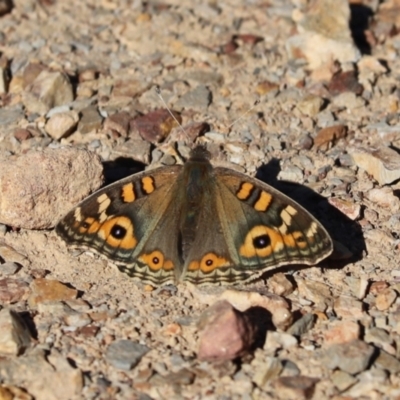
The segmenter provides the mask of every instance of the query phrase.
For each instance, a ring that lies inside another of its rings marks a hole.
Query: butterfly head
[[[211,155],[209,151],[207,150],[206,145],[197,145],[196,147],[191,150],[190,154],[189,161],[195,161],[197,162],[208,161],[211,159]]]

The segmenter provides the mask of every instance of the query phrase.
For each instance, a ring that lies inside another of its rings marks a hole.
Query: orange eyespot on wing
[[[99,229],[101,225],[95,218],[91,217],[87,217],[84,221],[80,223],[80,225],[78,229],[81,234],[88,233],[92,234],[97,232]]]
[[[257,257],[267,257],[271,255],[272,251],[279,250],[283,248],[283,244],[282,235],[274,230],[266,226],[260,225],[252,228],[247,234],[244,242],[240,248],[239,252],[241,256],[248,258]]]
[[[219,256],[214,253],[208,253],[202,257],[201,261],[192,261],[189,265],[188,270],[193,271],[200,270],[205,273],[209,273],[219,268],[228,266],[230,265],[229,261],[225,258]]]
[[[308,243],[302,232],[298,231],[283,234],[281,231],[273,229],[262,225],[253,227],[246,236],[244,241],[239,251],[240,255],[247,258],[258,257],[264,258],[270,256],[274,252],[282,251],[285,246],[294,249],[296,248],[301,249],[307,247]]]
[[[98,234],[109,246],[116,247],[128,250],[136,247],[137,243],[137,239],[134,234],[134,227],[131,221],[128,217],[122,216],[118,216],[120,217],[115,217],[103,222],[98,230]]]
[[[163,269],[167,271],[173,270],[174,266],[171,260],[165,260],[165,258],[162,252],[157,250],[154,251],[148,254],[144,254],[139,257],[139,260],[145,264],[153,271],[158,271],[161,269]]]

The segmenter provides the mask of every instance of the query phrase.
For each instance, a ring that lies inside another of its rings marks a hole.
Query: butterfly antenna
[[[181,124],[174,115],[165,101],[161,93],[161,90],[159,86],[157,85],[156,84],[155,89],[157,95],[160,99],[167,110],[168,112],[178,125],[187,138],[188,137],[187,132],[186,132]]]
[[[228,130],[230,128],[236,123],[240,120],[242,119],[252,110],[260,103],[260,100],[256,100],[251,108],[250,108],[245,112],[238,118],[231,123],[231,124],[227,126]]]

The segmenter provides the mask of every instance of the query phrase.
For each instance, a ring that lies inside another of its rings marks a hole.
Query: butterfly
[[[287,264],[299,264],[314,265],[330,255],[333,249],[332,240],[323,226],[307,211],[293,200],[267,184],[231,169],[211,166],[209,151],[201,144],[191,151],[190,156],[184,165],[167,166],[135,174],[101,189],[84,200],[65,216],[56,226],[56,232],[67,244],[92,249],[112,261],[123,272],[146,283],[157,285],[186,281],[196,284],[231,284],[253,280],[266,271]]]

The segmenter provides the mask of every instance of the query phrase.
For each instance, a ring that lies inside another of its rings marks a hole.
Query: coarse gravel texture
[[[215,162],[260,178],[303,204],[323,223],[335,241],[335,253],[319,266],[280,268],[244,290],[281,295],[288,302],[294,323],[285,331],[270,324],[260,343],[240,359],[222,362],[200,361],[197,357],[199,338],[198,322],[203,312],[220,298],[225,288],[203,289],[185,285],[153,288],[127,278],[104,260],[89,253],[69,252],[52,230],[29,230],[15,224],[0,224],[0,307],[3,311],[0,328],[10,336],[0,348],[0,398],[34,399],[400,399],[400,276],[399,235],[400,221],[399,180],[400,123],[399,119],[400,33],[400,1],[337,2],[327,17],[318,19],[318,8],[324,1],[293,1],[214,1],[58,0],[15,0],[10,10],[8,1],[0,1],[0,164],[10,157],[69,145],[94,151],[103,161],[105,179],[110,182],[151,165],[170,165],[185,160],[191,147],[184,139],[191,134],[207,144]],[[164,124],[157,132],[143,132],[136,118],[165,107],[155,91],[157,85],[167,105],[180,115],[186,134],[175,128],[168,139]],[[348,59],[333,56],[320,62],[320,49],[311,43],[321,43],[336,50],[341,39],[346,43]],[[352,10],[351,34],[339,38],[329,34],[342,25],[341,11]],[[312,41],[314,25],[301,14],[316,16],[330,42]],[[28,346],[25,328],[33,338]],[[0,214],[5,211],[0,192]],[[68,181],[71,177],[61,175],[56,179]]]

